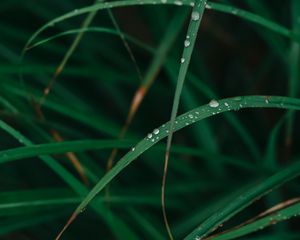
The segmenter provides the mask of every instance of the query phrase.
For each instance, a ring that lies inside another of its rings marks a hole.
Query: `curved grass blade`
[[[176,85],[175,96],[174,96],[172,109],[169,128],[169,133],[167,141],[163,174],[162,183],[162,194],[161,192],[162,209],[164,220],[165,225],[170,239],[172,240],[173,238],[171,230],[168,221],[165,204],[165,191],[167,172],[170,153],[171,145],[172,143],[173,131],[175,120],[178,110],[180,99],[181,94],[186,76],[189,65],[197,37],[197,35],[200,25],[205,8],[206,0],[196,0],[191,14],[191,18],[187,33],[185,42],[189,44],[184,44],[184,48],[181,60],[180,59],[181,63],[179,71]]]
[[[137,5],[150,5],[165,4],[178,5],[178,2],[175,0],[168,0],[163,3],[161,0],[143,0],[139,1],[133,0],[126,1],[120,1],[100,3],[90,6],[81,8],[71,12],[67,13],[56,18],[50,21],[43,26],[34,33],[29,39],[25,45],[21,57],[21,62],[25,52],[27,48],[31,46],[34,40],[45,30],[67,19],[81,15],[89,12],[98,10],[115,8],[132,6]],[[206,7],[214,10],[230,14],[235,15],[246,20],[253,22],[267,28],[280,34],[284,36],[299,39],[288,29],[264,18],[258,15],[251,13],[247,11],[232,7],[224,4],[214,3],[209,3]],[[194,3],[193,1],[181,1],[182,5],[190,5]]]
[[[245,96],[243,97],[235,97],[221,100],[211,107],[211,104],[203,105],[177,117],[175,121],[174,132],[197,122],[201,120],[227,111],[238,110],[242,108],[277,108],[295,110],[300,110],[300,99],[275,96]],[[147,135],[144,139],[139,142],[134,148],[118,161],[118,162],[94,187],[75,210],[70,221],[69,220],[61,233],[63,233],[72,222],[87,206],[105,186],[109,183],[122,171],[131,163],[139,157],[143,153],[165,137],[168,136],[170,123],[168,122]],[[203,233],[207,234],[214,227],[219,225],[224,221],[223,217],[229,218],[247,206],[258,197],[259,197],[265,194],[270,190],[294,178],[300,174],[300,163],[297,163],[283,170],[276,174],[260,185],[256,187],[241,197],[237,199],[237,201],[230,205],[223,211],[221,215],[214,215],[206,224]],[[197,228],[197,234],[191,234],[191,239],[199,234]]]
[[[212,236],[204,239],[207,240],[229,240],[238,238],[254,232],[258,231],[282,221],[285,221],[291,218],[300,216],[300,207],[299,198],[297,199],[293,199],[274,207],[275,208],[271,213],[267,212],[262,215],[264,216],[259,216],[258,219],[252,219],[245,223],[227,231],[219,233],[218,235]],[[285,206],[280,206],[283,205]]]
[[[108,28],[102,27],[86,27],[88,28],[80,29],[74,29],[68,30],[52,36],[39,41],[30,46],[27,50],[27,51],[32,50],[32,49],[48,42],[56,39],[62,37],[74,34],[79,34],[77,33],[82,32],[89,33],[87,32],[105,33],[114,35],[118,35],[118,33],[116,30]],[[124,37],[128,40],[137,45],[151,52],[152,52],[155,50],[150,47],[137,39],[131,36],[124,33]]]

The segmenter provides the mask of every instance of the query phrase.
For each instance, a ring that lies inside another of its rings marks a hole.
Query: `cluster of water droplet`
[[[157,127],[156,130],[155,128],[151,134],[150,132],[147,136],[147,139],[152,141],[153,143],[154,141],[159,139],[159,136],[155,136],[159,134],[160,131]]]

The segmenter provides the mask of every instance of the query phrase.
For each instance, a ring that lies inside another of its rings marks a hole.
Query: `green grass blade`
[[[294,98],[271,96],[247,96],[243,97],[237,97],[225,99],[218,101],[218,106],[209,104],[197,108],[177,117],[175,121],[174,132],[204,119],[220,113],[245,108],[275,108],[300,110],[300,100]],[[118,162],[95,186],[88,194],[81,203],[75,210],[76,215],[80,214],[82,210],[86,208],[89,203],[93,200],[100,191],[131,163],[143,153],[165,137],[168,136],[169,122],[168,122],[155,130],[138,143],[135,147],[122,158]],[[222,211],[222,214],[211,217],[200,232],[207,234],[213,227],[217,226],[225,220],[232,216],[237,212],[249,205],[255,198],[264,194],[269,190],[284,182],[297,176],[299,173],[300,163],[297,164],[280,172],[269,179],[265,182],[258,186],[241,198],[239,198]],[[195,233],[191,234],[192,238],[195,237]],[[197,228],[196,235],[198,235],[198,230]]]
[[[100,33],[105,33],[114,35],[118,35],[118,31],[117,31],[113,29],[102,27],[87,27],[89,28],[77,29],[73,29],[66,31],[60,33],[44,39],[37,42],[32,45],[31,46],[28,50],[32,50],[32,49],[44,44],[55,39],[70,35],[77,34],[80,32],[84,32],[87,33],[91,32]],[[155,50],[137,39],[129,35],[125,34],[124,35],[125,38],[138,46],[143,47],[141,48],[146,49],[151,52]]]
[[[146,5],[167,4],[178,5],[178,2],[175,0],[167,0],[164,4],[159,0],[144,0],[140,1],[132,0],[126,1],[120,1],[100,3],[90,6],[74,10],[74,11],[65,14],[50,21],[43,26],[39,29],[30,37],[25,46],[23,52],[29,47],[30,47],[34,40],[45,30],[67,19],[98,10],[115,8],[132,6],[137,5]],[[246,11],[222,4],[214,3],[210,3],[206,6],[208,9],[212,9],[226,13],[239,16],[244,19],[258,24],[263,26],[284,36],[289,37],[293,36],[290,30],[275,23],[257,15]],[[192,1],[182,1],[181,4],[184,5],[191,5]]]
[[[275,212],[267,216],[261,218],[255,221],[250,223],[243,226],[238,227],[223,234],[222,233],[219,235],[208,239],[217,240],[227,240],[239,238],[246,235],[263,229],[270,226],[277,224],[278,222],[285,221],[289,219],[294,217],[298,217],[300,214],[300,203],[298,202],[281,210]]]
[[[173,130],[176,116],[178,111],[180,99],[184,83],[189,65],[197,37],[197,35],[200,25],[205,8],[206,0],[202,1],[203,0],[196,0],[191,14],[191,18],[187,32],[186,39],[184,44],[184,48],[181,60],[180,61],[181,63],[176,84],[176,88],[174,97],[173,102],[170,121],[169,129],[169,133],[167,141],[164,168],[162,184],[162,207],[164,220],[169,237],[173,240],[173,237],[169,225],[166,212],[165,205],[165,192],[166,180],[168,165],[173,134]]]

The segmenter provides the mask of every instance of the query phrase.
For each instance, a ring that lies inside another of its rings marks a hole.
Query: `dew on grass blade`
[[[210,107],[215,108],[219,106],[219,102],[218,101],[213,99],[213,100],[210,101],[209,104]]]
[[[184,63],[185,61],[184,57],[183,59],[182,57],[180,60],[181,63]]]
[[[154,129],[153,132],[155,135],[159,133],[159,129]]]
[[[186,47],[190,46],[190,41],[189,40],[185,40],[184,43],[185,48]]]
[[[180,1],[177,0],[173,3],[176,5],[181,6],[183,3]]]
[[[199,12],[194,11],[194,13],[193,11],[191,17],[193,21],[198,21],[200,19],[200,15]]]

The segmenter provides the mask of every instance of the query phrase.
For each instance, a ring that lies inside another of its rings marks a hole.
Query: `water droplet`
[[[187,115],[190,117],[188,118],[193,118],[195,117],[191,114]]]
[[[231,13],[236,15],[238,12],[238,10],[237,9],[233,9],[231,12]]]
[[[190,46],[190,41],[189,40],[185,40],[184,43],[185,48],[186,47]]]
[[[193,21],[195,21],[199,20],[200,16],[201,15],[197,12],[196,11],[192,12],[192,13],[191,17]]]
[[[83,213],[86,209],[87,208],[82,208],[81,210],[80,208],[80,213]]]
[[[182,63],[186,62],[185,61],[185,58],[181,58],[180,61]]]
[[[161,2],[165,4],[166,2],[167,4],[167,0],[161,0]]]
[[[239,96],[235,97],[232,99],[236,101],[241,101],[243,99]]]
[[[150,133],[146,136],[150,139],[152,136],[152,134]]]
[[[268,104],[269,102],[269,100],[267,99],[265,99],[265,103]]]
[[[135,151],[135,147],[134,147],[130,150]]]
[[[158,134],[159,133],[159,129],[154,129],[153,132],[154,134]]]
[[[206,9],[212,9],[211,5],[210,4],[206,4]]]
[[[191,1],[190,6],[194,7],[196,5],[194,4],[196,3],[192,2]]]
[[[209,103],[209,106],[215,108],[219,106],[219,102],[213,99],[213,101],[212,99]]]
[[[181,6],[182,4],[182,2],[177,0],[173,3],[176,5]]]
[[[229,104],[226,102],[223,104],[227,107],[229,107]]]

